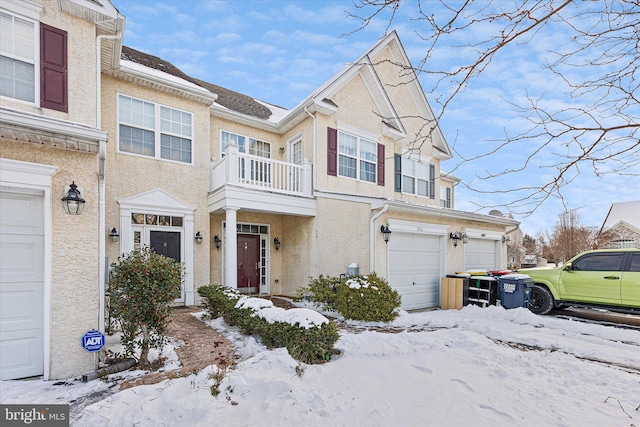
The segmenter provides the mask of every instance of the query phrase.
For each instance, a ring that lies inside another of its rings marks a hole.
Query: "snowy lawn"
[[[398,333],[388,333],[365,329],[363,323],[352,322],[347,330],[341,329],[341,337],[336,346],[343,353],[328,364],[300,366],[284,349],[268,350],[251,337],[245,337],[219,319],[207,322],[238,345],[241,360],[235,368],[226,372],[219,386],[217,398],[211,395],[218,367],[210,366],[196,375],[114,393],[73,415],[72,426],[470,426],[640,426],[640,331],[630,330],[534,315],[525,309],[505,310],[498,307],[481,308],[469,306],[462,310],[436,311],[402,315],[391,324]],[[77,399],[98,399],[111,384],[97,380],[86,384],[71,380],[65,386],[41,381],[1,381],[0,400],[4,403],[62,403]]]

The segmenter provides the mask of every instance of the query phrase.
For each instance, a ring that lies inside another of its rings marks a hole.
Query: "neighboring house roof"
[[[600,230],[602,232],[623,222],[636,229],[640,230],[640,200],[635,201],[616,203],[612,204]]]

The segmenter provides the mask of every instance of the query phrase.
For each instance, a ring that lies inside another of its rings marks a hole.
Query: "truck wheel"
[[[536,314],[547,314],[553,309],[554,305],[554,300],[552,295],[549,290],[544,287],[537,285],[533,285],[530,291],[529,306],[530,311]]]

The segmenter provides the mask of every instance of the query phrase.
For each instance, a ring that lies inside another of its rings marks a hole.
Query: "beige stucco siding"
[[[209,217],[206,196],[209,190],[210,138],[210,118],[208,106],[142,87],[103,75],[102,88],[103,128],[110,134],[107,146],[106,179],[107,185],[105,234],[114,226],[120,229],[120,208],[118,201],[153,189],[160,188],[184,203],[194,207],[194,231],[199,231],[203,237],[203,244],[194,246],[194,283],[196,287],[209,283],[209,246],[211,239],[209,232]],[[189,164],[118,152],[118,119],[117,104],[118,94],[124,95],[189,112],[193,114],[193,126],[192,149],[193,164]],[[107,256],[114,261],[120,253],[120,245],[108,241],[107,246]]]
[[[362,203],[318,197],[318,214],[315,220],[315,234],[314,244],[317,248],[316,252],[315,263],[312,267],[311,275],[315,277],[321,275],[337,276],[347,271],[347,267],[352,263],[356,263],[362,273],[367,273],[369,268],[369,229],[370,207],[369,203]]]
[[[65,150],[33,144],[1,139],[0,148],[3,158],[57,166],[59,171],[52,177],[51,190],[51,271],[50,318],[45,320],[45,326],[49,323],[50,345],[49,367],[51,380],[65,378],[89,371],[93,368],[93,356],[81,347],[80,340],[83,334],[89,330],[98,328],[99,291],[98,268],[99,263],[98,242],[98,202],[97,159],[95,155]],[[73,181],[83,190],[82,197],[87,201],[81,216],[69,215],[64,212],[61,202],[65,188]]]
[[[90,126],[96,126],[96,72],[96,33],[94,24],[59,11],[56,2],[39,0],[35,2],[45,6],[40,16],[40,22],[67,32],[68,95],[68,112],[66,113],[45,108],[40,108],[35,104],[13,101],[4,97],[0,102],[1,105],[36,114],[58,118]],[[38,80],[35,85],[41,85]]]

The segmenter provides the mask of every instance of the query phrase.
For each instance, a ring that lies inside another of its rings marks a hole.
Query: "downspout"
[[[98,158],[99,162],[98,185],[99,199],[99,256],[99,309],[98,330],[104,332],[105,330],[105,295],[106,267],[105,263],[106,257],[106,238],[105,217],[106,213],[105,204],[105,174],[106,152],[106,141],[99,141],[99,154]],[[121,40],[122,33],[119,30],[115,36],[107,35],[99,35],[96,39],[96,128],[101,130],[101,44],[102,40]]]
[[[375,221],[388,210],[388,204],[384,202],[382,209],[371,217],[370,222],[370,273],[374,273],[375,257]]]
[[[317,119],[315,115],[309,112],[308,107],[304,106],[304,112],[313,120],[312,131],[312,195],[314,198],[317,188],[317,155],[316,151],[317,141]],[[315,253],[312,253],[309,260],[309,270],[314,278],[317,274],[317,261],[312,261],[317,259]],[[317,241],[312,245],[313,249],[317,247]],[[317,240],[317,233],[313,233],[316,237]]]
[[[316,134],[317,130],[317,124],[315,115],[309,112],[307,107],[305,107],[304,110],[307,115],[312,118],[313,122],[313,131],[312,129],[313,137],[313,148],[312,152],[313,152],[312,156],[313,172],[313,176],[312,181],[313,179],[312,189],[314,195],[317,188],[317,165],[316,160],[317,154],[316,152],[317,138]]]

